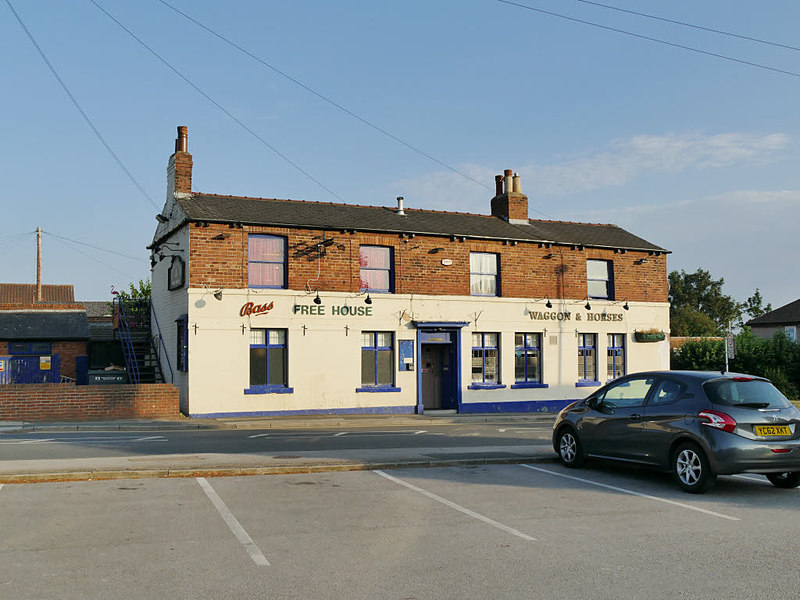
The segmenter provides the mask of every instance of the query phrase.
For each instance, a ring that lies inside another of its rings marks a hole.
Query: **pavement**
[[[180,477],[205,477],[234,476],[425,467],[536,462],[554,459],[555,455],[550,445],[540,443],[523,445],[452,448],[431,447],[424,448],[372,448],[348,450],[301,451],[284,454],[261,453],[235,454],[207,453],[162,455],[128,455],[86,458],[53,458],[37,460],[0,460],[0,483],[31,483],[35,482]],[[552,423],[557,413],[526,413],[522,414],[489,414],[469,415],[447,414],[405,415],[320,415],[280,417],[158,420],[122,420],[63,422],[20,422],[0,421],[0,443],[3,433],[128,431],[135,432],[190,430],[237,429],[241,430],[382,427],[420,427],[449,424],[497,424]]]

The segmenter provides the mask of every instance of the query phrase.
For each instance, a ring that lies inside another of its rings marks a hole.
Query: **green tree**
[[[735,358],[731,359],[729,366],[730,371],[766,377],[790,399],[796,399],[800,394],[800,345],[791,341],[782,333],[777,333],[772,340],[755,337],[747,328],[736,336],[736,349]],[[677,370],[723,370],[725,363],[724,341],[719,340],[704,339],[684,343],[681,348],[673,352],[671,358],[671,368]]]
[[[725,368],[725,350],[723,341],[714,339],[702,339],[694,341],[688,341],[681,346],[679,350],[673,352],[671,358],[671,369],[676,370],[688,370],[721,371]]]
[[[725,279],[714,280],[708,271],[699,268],[695,273],[673,271],[669,273],[670,328],[673,336],[703,336],[724,335],[730,323],[740,321],[742,307],[730,296],[723,293],[722,288]]]
[[[149,300],[151,295],[151,284],[150,280],[139,280],[138,284],[130,283],[128,292],[124,291],[119,291],[118,293],[121,298],[126,301]]]
[[[771,311],[773,307],[769,303],[765,306],[763,306],[763,299],[758,288],[757,287],[753,295],[747,299],[741,306],[743,313],[747,315],[751,319],[759,317]],[[750,320],[743,317],[740,320],[740,327],[743,327],[745,320]]]

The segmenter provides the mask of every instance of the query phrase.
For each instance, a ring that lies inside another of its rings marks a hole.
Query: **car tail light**
[[[747,382],[752,381],[755,379],[751,377],[735,377],[734,376],[733,381],[738,382]]]
[[[729,415],[722,412],[711,410],[706,410],[698,413],[698,417],[704,419],[701,424],[728,432],[733,432],[737,424],[735,420]]]
[[[791,449],[785,448],[781,448],[777,449],[772,449],[770,450],[774,453],[787,453],[791,452]]]

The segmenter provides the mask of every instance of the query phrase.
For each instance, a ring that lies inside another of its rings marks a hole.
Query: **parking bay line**
[[[734,521],[738,521],[741,519],[698,507],[693,506],[679,502],[630,490],[585,479],[525,464],[520,464],[519,466],[544,473],[569,479],[628,494],[669,504],[721,518]]]
[[[238,541],[246,550],[255,564],[261,566],[270,566],[269,562],[222,500],[204,477],[196,477],[197,481],[220,514]]]
[[[372,472],[417,492],[460,512],[499,529],[528,541],[537,541],[535,538],[494,520],[473,511],[435,494],[390,475],[380,470],[373,470]]]

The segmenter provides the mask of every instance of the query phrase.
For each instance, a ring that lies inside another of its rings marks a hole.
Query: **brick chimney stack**
[[[168,199],[172,197],[184,197],[192,194],[192,169],[193,165],[192,156],[188,151],[188,127],[184,126],[177,127],[178,136],[175,142],[175,153],[170,157],[167,169],[167,191]]]
[[[496,194],[491,201],[491,215],[515,224],[525,224],[529,223],[528,210],[528,197],[520,192],[520,179],[518,174],[513,174],[512,170],[506,169],[503,176],[499,175],[495,176]]]

